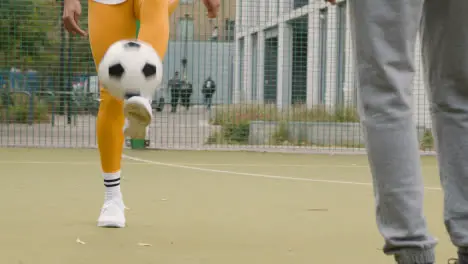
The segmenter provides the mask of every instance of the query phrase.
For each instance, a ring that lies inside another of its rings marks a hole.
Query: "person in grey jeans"
[[[423,181],[421,173],[416,126],[413,116],[412,84],[415,71],[415,43],[419,31],[422,48],[423,65],[437,151],[441,184],[444,191],[444,221],[452,242],[458,248],[458,260],[452,259],[449,263],[468,264],[468,0],[349,0],[351,28],[355,49],[356,65],[359,83],[359,112],[365,136],[369,162],[373,178],[378,228],[385,241],[384,252],[395,257],[398,264],[422,264],[435,263],[434,250],[437,241],[428,231],[423,211]]]

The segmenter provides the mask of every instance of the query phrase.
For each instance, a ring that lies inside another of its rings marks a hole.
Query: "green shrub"
[[[432,133],[430,129],[425,129],[423,136],[421,140],[420,145],[421,150],[433,150],[434,148],[434,139]]]
[[[0,110],[0,122],[23,123],[28,123],[29,119],[30,109],[29,103],[22,102],[11,106],[12,105],[6,107],[4,104]],[[41,123],[50,121],[47,104],[40,102],[36,102],[33,107],[33,113],[32,117],[34,123]]]
[[[359,122],[357,111],[351,107],[347,107],[330,109],[325,106],[316,106],[312,108],[308,108],[304,105],[296,105],[286,109],[279,109],[274,105],[264,104],[249,104],[247,105],[232,105],[217,107],[214,111],[214,116],[211,120],[212,125],[235,124],[256,120],[261,121],[279,121],[302,122]]]
[[[357,111],[351,107],[347,107],[330,109],[325,106],[316,106],[312,108],[307,108],[306,105],[297,105],[284,109],[280,109],[271,104],[241,104],[237,105],[229,105],[218,107],[214,109],[214,114],[210,121],[211,124],[221,126],[222,131],[212,135],[208,141],[211,144],[223,142],[233,144],[248,144],[250,121],[268,121],[281,122],[279,129],[274,134],[272,138],[274,144],[283,144],[288,141],[287,122],[337,122],[341,123],[348,122],[359,122]],[[301,144],[307,144],[302,141]]]
[[[277,145],[281,145],[287,143],[288,143],[290,137],[288,127],[286,122],[281,122],[279,125],[277,130],[273,133],[271,137],[272,141],[273,144]]]
[[[250,128],[250,124],[246,122],[242,122],[244,123],[232,124],[225,124],[223,127],[223,135],[226,140],[231,143],[246,144],[248,143],[249,134]]]

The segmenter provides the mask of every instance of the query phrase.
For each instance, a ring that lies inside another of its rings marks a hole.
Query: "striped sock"
[[[116,198],[121,199],[122,195],[121,196],[120,181],[120,171],[113,173],[103,173],[104,182],[104,186],[106,187],[105,195],[105,199],[107,200]]]

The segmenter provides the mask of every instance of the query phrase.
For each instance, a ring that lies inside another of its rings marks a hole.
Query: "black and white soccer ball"
[[[151,99],[161,84],[163,75],[163,65],[160,57],[150,44],[137,40],[122,40],[111,45],[105,54],[98,68],[98,74],[99,80],[103,87],[108,90],[111,95],[119,99],[127,99],[133,96],[140,96]]]

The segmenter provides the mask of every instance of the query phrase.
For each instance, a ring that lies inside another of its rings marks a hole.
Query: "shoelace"
[[[106,191],[105,194],[104,201],[104,205],[101,210],[101,211],[105,211],[108,210],[110,204],[115,203],[119,200],[115,200],[115,194],[111,193],[113,192]],[[124,208],[125,208],[125,206],[122,202],[121,206]]]

